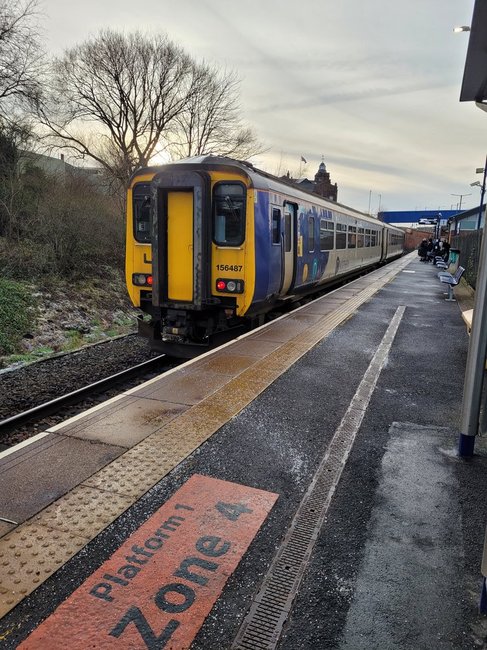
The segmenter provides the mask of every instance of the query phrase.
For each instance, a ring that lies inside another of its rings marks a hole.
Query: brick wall
[[[429,230],[423,230],[411,229],[409,228],[405,230],[405,242],[404,247],[407,252],[412,251],[418,248],[423,238],[424,239],[434,238],[433,228]]]

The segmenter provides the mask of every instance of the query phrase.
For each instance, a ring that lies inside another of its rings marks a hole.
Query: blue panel
[[[300,210],[298,216],[298,237],[302,235],[303,241],[303,256],[297,258],[297,267],[295,287],[297,288],[315,284],[324,272],[329,258],[329,252],[320,252],[319,237],[320,223],[320,219],[332,219],[332,214],[330,210],[323,209],[319,209],[315,206],[310,206],[306,211]],[[314,217],[314,251],[309,253],[308,246],[308,217]],[[305,266],[307,266],[307,277],[304,279]]]
[[[416,211],[386,211],[380,213],[381,220],[387,223],[414,223],[419,222],[420,219],[435,219],[441,216],[441,221],[446,221],[451,217],[459,214],[458,210],[424,210],[422,211],[418,210]]]
[[[269,261],[269,250],[271,246],[271,237],[269,219],[269,205],[268,194],[264,192],[258,192],[256,189],[257,199],[257,203],[254,203],[255,254],[255,288],[253,302],[257,302],[266,299],[269,292],[269,272],[270,268]]]

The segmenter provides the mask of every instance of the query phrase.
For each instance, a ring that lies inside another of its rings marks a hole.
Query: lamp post
[[[480,200],[478,219],[477,226],[477,230],[480,230],[482,215],[482,210],[484,199],[486,186],[487,164],[487,157],[483,168],[477,168],[476,173],[483,173],[483,180],[481,185],[479,181],[477,181],[470,186],[480,186],[481,189]]]
[[[441,238],[441,227],[442,213],[440,212],[438,212],[437,222],[436,229],[436,239],[440,240]]]

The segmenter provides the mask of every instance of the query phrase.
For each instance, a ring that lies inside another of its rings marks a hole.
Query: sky
[[[132,0],[41,0],[42,24],[47,52],[57,55],[108,27],[125,31],[163,32],[196,58],[236,71],[241,80],[242,115],[268,150],[251,161],[268,172],[313,177],[323,157],[332,181],[338,183],[338,201],[362,211],[457,209],[462,193],[462,209],[479,205],[480,191],[469,184],[482,178],[475,169],[483,167],[487,151],[487,115],[470,102],[459,102],[469,33],[453,34],[453,26],[470,24],[474,0],[307,0],[292,3],[288,0],[145,0],[136,4]]]

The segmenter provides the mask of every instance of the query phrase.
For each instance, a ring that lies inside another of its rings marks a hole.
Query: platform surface
[[[219,579],[216,558],[199,554],[200,564],[184,565],[182,586],[171,592],[150,588],[138,611],[125,609],[118,618],[100,621],[98,647],[183,647],[202,648],[265,647],[267,627],[261,622],[250,646],[245,640],[246,616],[264,606],[274,611],[283,602],[277,648],[304,648],[444,648],[481,648],[486,632],[485,621],[477,614],[482,546],[486,512],[487,456],[481,440],[475,457],[467,463],[456,458],[457,432],[468,337],[458,304],[445,301],[435,270],[409,255],[220,350],[57,427],[48,434],[113,454],[112,462],[93,459],[99,466],[90,477],[74,469],[71,485],[58,488],[49,506],[29,496],[27,478],[15,506],[0,501],[0,517],[7,509],[20,526],[0,528],[0,560],[4,569],[0,584],[3,612],[0,635],[5,647],[43,648],[43,630],[61,618],[62,606],[52,620],[49,615],[97,576],[98,594],[115,594],[115,586],[129,593],[132,578],[144,592],[144,579],[126,568],[125,586],[111,579],[117,575],[104,569],[129,537],[187,488],[195,475],[229,484],[236,494],[266,494],[269,505],[248,537],[248,548],[229,565],[220,595],[210,596]],[[234,521],[198,548],[211,552],[230,552],[231,526],[245,523],[245,514],[254,509],[252,501],[229,503],[214,490],[219,514]],[[180,642],[175,631],[186,625],[177,610],[190,606],[190,588],[208,615]],[[284,565],[278,567],[285,543],[308,522],[312,540],[303,535]],[[158,589],[167,589],[167,574],[155,573]],[[90,647],[79,631],[72,647]],[[186,558],[174,555],[174,576]],[[316,487],[316,508],[305,501]],[[41,553],[24,547],[38,539]],[[268,572],[277,566],[279,582]],[[283,595],[286,584],[291,584],[291,596]]]

